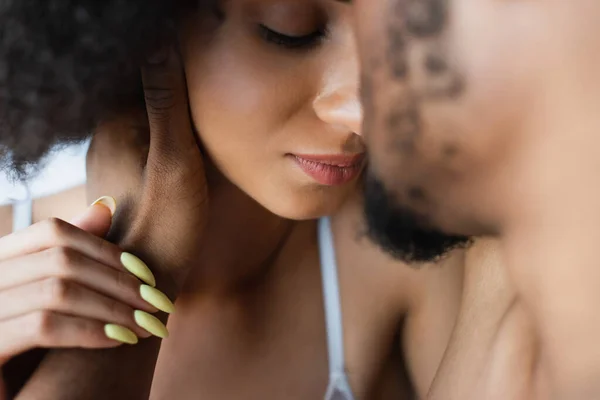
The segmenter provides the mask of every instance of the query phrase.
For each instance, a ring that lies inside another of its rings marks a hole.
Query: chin
[[[437,261],[448,254],[451,250],[468,246],[472,240],[467,236],[451,234],[437,228],[427,215],[401,203],[395,193],[386,186],[384,181],[371,174],[366,178],[364,196],[364,211],[367,224],[367,234],[380,248],[391,256],[410,265],[418,265],[425,263]]]
[[[320,195],[311,194],[289,196],[289,198],[279,198],[274,201],[268,201],[261,204],[271,212],[283,218],[300,221],[316,219],[334,214],[341,206],[346,198],[340,196],[336,197],[328,196],[324,193]]]

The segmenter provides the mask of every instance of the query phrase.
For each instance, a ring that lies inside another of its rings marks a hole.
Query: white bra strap
[[[322,273],[323,290],[324,298],[326,323],[328,347],[329,359],[329,370],[332,378],[337,378],[341,375],[345,375],[344,343],[343,338],[343,327],[338,278],[334,246],[329,218],[323,218],[319,219],[319,239],[320,261]]]
[[[325,396],[325,400],[354,400],[354,396],[349,384],[346,374],[338,374],[335,376],[330,377],[330,381]]]
[[[19,231],[28,227],[32,224],[32,215],[33,201],[30,195],[28,188],[26,186],[26,196],[24,199],[16,201],[12,204],[13,210],[13,232]]]

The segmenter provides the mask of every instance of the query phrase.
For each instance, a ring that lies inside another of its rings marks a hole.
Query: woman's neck
[[[268,211],[227,179],[211,163],[207,162],[207,175],[209,187],[209,214],[206,234],[202,246],[202,256],[190,275],[185,290],[196,292],[200,290],[214,292],[227,292],[233,290],[265,272],[270,266],[287,239],[295,223],[280,217]]]

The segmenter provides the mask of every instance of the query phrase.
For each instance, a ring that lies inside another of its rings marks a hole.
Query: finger
[[[158,309],[147,302],[148,300],[169,312],[160,302],[156,295],[152,297],[145,296],[146,302],[142,297],[142,287],[146,286],[128,272],[120,271],[104,265],[77,252],[68,248],[53,248],[45,251],[17,258],[0,263],[0,268],[2,275],[0,282],[0,290],[5,290],[49,278],[55,278],[73,281],[135,308],[154,313]]]
[[[150,146],[147,165],[147,171],[149,175],[157,174],[161,176],[167,174],[173,165],[181,165],[185,163],[186,155],[196,156],[199,150],[191,125],[189,113],[186,83],[183,67],[177,52],[171,48],[160,49],[158,56],[146,64],[142,70],[142,74],[147,112],[149,121],[150,133]]]
[[[0,360],[7,360],[23,352],[36,347],[59,348],[91,348],[91,349],[116,347],[123,343],[108,337],[105,331],[107,324],[94,320],[66,315],[54,312],[44,311],[29,314],[16,318],[0,322],[0,332],[2,332],[2,339],[0,343]],[[120,338],[133,343],[135,336],[132,332],[133,337],[124,335]]]
[[[6,320],[37,311],[51,311],[58,312],[68,315],[93,319],[109,323],[115,323],[134,331],[138,337],[146,337],[150,336],[147,332],[136,324],[134,317],[134,309],[130,306],[88,288],[75,282],[58,278],[48,278],[43,280],[30,283],[0,292],[0,303],[4,305],[0,310],[0,321]]]
[[[128,253],[123,253],[119,247],[103,239],[93,235],[59,219],[53,218],[36,224],[23,230],[4,237],[0,239],[0,260],[5,260],[46,250],[53,248],[74,250],[93,260],[121,271],[127,271],[151,286],[155,286],[155,280],[154,276],[146,264],[138,258]]]
[[[70,221],[71,224],[93,235],[103,238],[107,235],[110,229],[112,221],[112,217],[116,211],[116,201],[114,198],[107,196],[103,196],[97,200],[81,215]]]
[[[0,260],[6,260],[15,257],[38,252],[55,247],[67,247],[78,251],[100,262],[118,269],[122,269],[120,258],[122,251],[119,247],[103,239],[82,230],[62,220],[55,218],[51,218],[0,239]]]

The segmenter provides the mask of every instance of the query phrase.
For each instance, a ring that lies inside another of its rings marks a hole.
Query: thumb
[[[71,224],[83,230],[99,237],[105,237],[109,232],[112,222],[112,217],[116,210],[116,201],[113,197],[105,196],[100,198],[90,205],[84,213],[76,217],[70,221]]]

